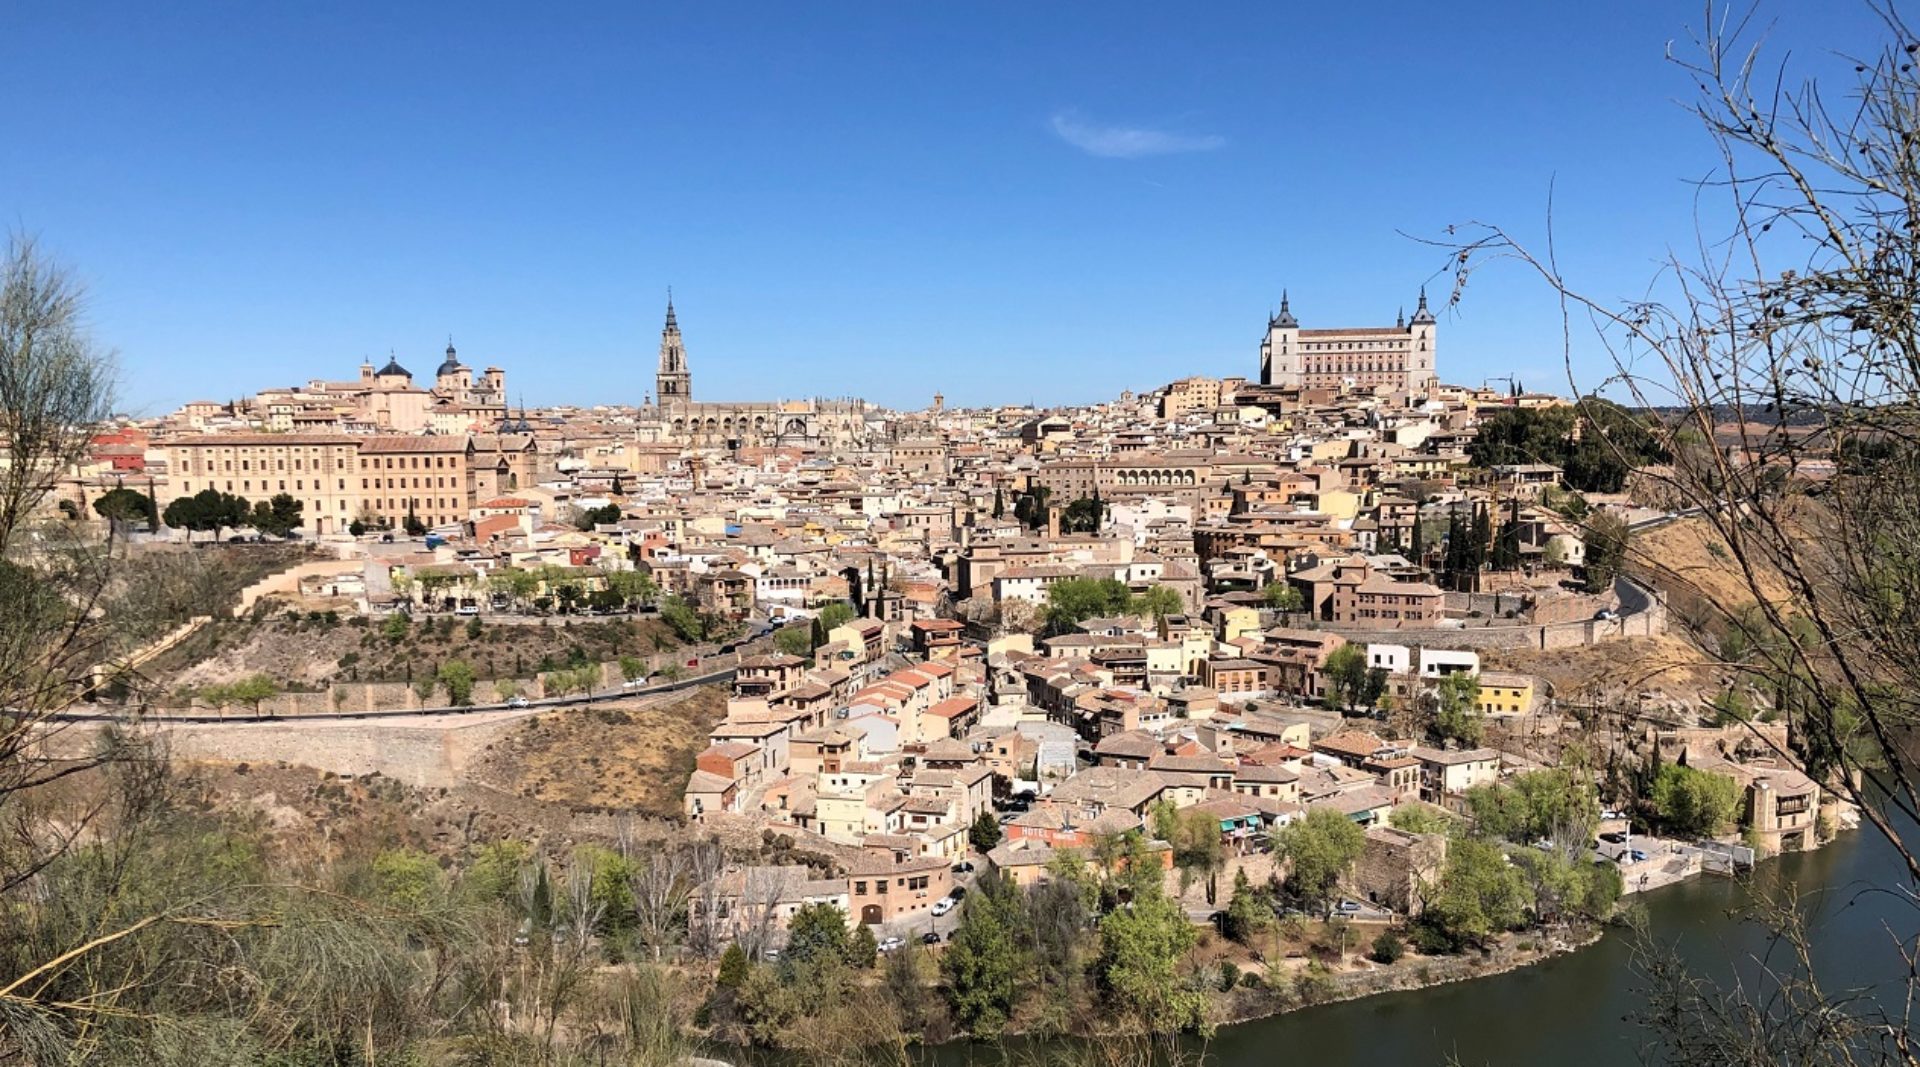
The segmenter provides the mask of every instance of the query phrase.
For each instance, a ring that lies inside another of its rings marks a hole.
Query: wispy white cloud
[[[1066,143],[1091,155],[1106,158],[1131,158],[1215,150],[1225,145],[1227,139],[1218,135],[1194,135],[1150,128],[1104,124],[1088,120],[1073,110],[1061,110],[1051,117],[1051,129]]]

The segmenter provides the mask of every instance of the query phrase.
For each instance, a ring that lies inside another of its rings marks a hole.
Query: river
[[[1464,1065],[1550,1064],[1554,1067],[1597,1067],[1639,1063],[1648,1033],[1627,1019],[1643,1002],[1633,965],[1634,937],[1611,931],[1596,945],[1506,974],[1428,989],[1382,995],[1222,1028],[1206,1051],[1214,1067],[1268,1067],[1274,1063],[1440,1065],[1452,1057]],[[1817,972],[1829,988],[1875,985],[1892,990],[1903,972],[1888,930],[1911,938],[1920,921],[1920,911],[1887,891],[1902,886],[1904,868],[1892,847],[1875,830],[1847,832],[1823,849],[1762,862],[1748,885],[1721,878],[1700,878],[1629,899],[1645,904],[1650,936],[1659,944],[1671,945],[1696,975],[1717,978],[1730,976],[1735,962],[1766,951],[1764,931],[1729,916],[1757,890],[1796,885],[1812,912]]]
[[[1518,970],[1484,978],[1315,1007],[1219,1029],[1204,1049],[1206,1067],[1268,1067],[1298,1063],[1327,1067],[1355,1064],[1436,1067],[1455,1061],[1468,1067],[1546,1064],[1552,1067],[1616,1067],[1647,1062],[1641,1054],[1650,1034],[1628,1018],[1646,1003],[1634,967],[1636,937],[1613,929],[1594,945]],[[1828,990],[1877,988],[1898,997],[1903,970],[1892,939],[1920,931],[1920,909],[1898,895],[1906,871],[1894,849],[1874,830],[1848,831],[1823,849],[1762,861],[1748,882],[1706,876],[1626,899],[1645,908],[1649,938],[1674,950],[1701,978],[1728,979],[1739,961],[1750,961],[1769,947],[1766,931],[1733,915],[1758,893],[1794,886],[1810,913],[1817,972]],[[963,1067],[1002,1063],[1002,1055],[965,1041],[924,1050],[926,1067]],[[732,1050],[734,1062],[791,1066],[790,1058]],[[1011,1063],[1037,1062],[1032,1046],[1010,1040]]]

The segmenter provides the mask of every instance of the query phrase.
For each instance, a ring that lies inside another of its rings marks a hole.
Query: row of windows
[[[460,466],[452,457],[442,456],[365,458],[362,469],[377,470],[409,469],[414,470],[456,468]],[[324,462],[319,457],[312,460],[312,471],[330,473],[340,470],[352,470],[352,455],[343,453]],[[189,455],[184,453],[176,457],[182,470],[187,473],[212,473],[216,470],[214,460],[205,457],[197,462]],[[267,459],[261,458],[257,469],[263,472],[270,470],[287,471],[288,460],[283,456],[273,460],[273,466],[269,468]],[[226,472],[235,471],[234,461],[230,452],[220,462],[219,469]],[[255,470],[253,459],[240,458],[239,468],[242,472]],[[306,460],[296,457],[292,461],[293,471],[304,471]]]
[[[1405,340],[1377,340],[1373,341],[1306,342],[1301,344],[1302,349],[1319,351],[1376,349],[1405,349],[1409,343]]]

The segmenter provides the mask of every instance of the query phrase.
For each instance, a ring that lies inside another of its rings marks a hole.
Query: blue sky
[[[1709,147],[1678,103],[1690,85],[1662,56],[1702,15],[1696,4],[1625,0],[1589,10],[1536,2],[1315,4],[675,4],[11,5],[0,23],[0,221],[35,234],[90,283],[95,336],[121,354],[123,408],[148,414],[315,377],[350,378],[364,355],[429,375],[450,333],[470,365],[500,364],[527,403],[639,402],[651,389],[664,292],[673,286],[699,399],[852,395],[917,408],[939,389],[954,403],[1092,401],[1190,374],[1252,374],[1265,317],[1285,287],[1304,326],[1386,324],[1442,263],[1407,237],[1482,218],[1540,235],[1553,182],[1558,245],[1568,272],[1604,296],[1638,293],[1664,249],[1692,239],[1692,178],[1712,165]],[[1532,387],[1562,387],[1558,318],[1548,293],[1512,267],[1477,276],[1464,307],[1442,317],[1441,375],[1455,382],[1517,372]],[[1778,41],[1843,44],[1866,26],[1865,13],[1839,3],[1771,5]]]

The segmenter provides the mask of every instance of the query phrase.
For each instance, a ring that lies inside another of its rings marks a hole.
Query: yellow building
[[[1505,672],[1484,671],[1478,675],[1479,689],[1478,710],[1487,715],[1525,714],[1531,710],[1534,697],[1534,680],[1531,676]]]

